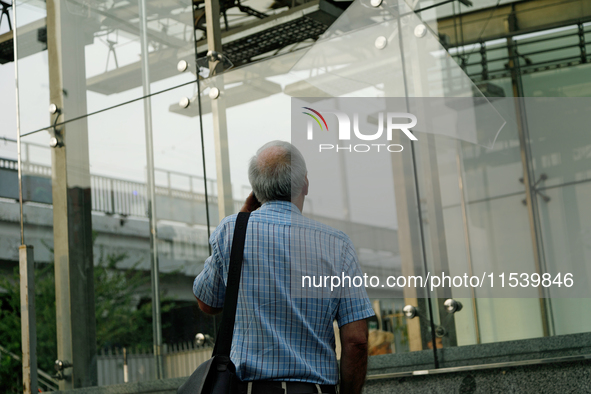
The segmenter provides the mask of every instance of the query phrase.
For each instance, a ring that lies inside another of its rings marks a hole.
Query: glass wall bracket
[[[450,298],[444,301],[443,304],[447,313],[440,321],[440,324],[435,324],[425,312],[423,309],[409,304],[403,308],[406,317],[410,320],[418,317],[431,326],[437,338],[445,338],[455,334],[455,322],[453,316],[454,313],[461,311],[463,306],[460,302]]]

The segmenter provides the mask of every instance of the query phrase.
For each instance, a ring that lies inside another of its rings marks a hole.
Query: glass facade
[[[24,243],[34,246],[35,276],[42,289],[56,289],[55,307],[42,296],[36,306],[39,370],[52,372],[54,359],[72,360],[75,366],[63,372],[74,379],[41,378],[49,390],[188,376],[208,353],[219,321],[198,311],[192,293],[193,280],[209,255],[208,237],[222,218],[237,212],[250,192],[247,170],[249,158],[268,140],[293,140],[292,100],[302,98],[316,104],[331,98],[395,98],[419,111],[420,99],[468,98],[472,104],[458,111],[472,120],[473,127],[453,127],[441,132],[418,132],[418,141],[398,140],[405,152],[368,158],[356,155],[307,156],[311,187],[303,214],[347,233],[355,245],[362,271],[383,281],[389,276],[438,274],[480,276],[505,273],[570,274],[582,285],[591,281],[591,186],[591,135],[588,130],[591,89],[585,44],[590,24],[581,23],[465,45],[447,46],[432,12],[416,13],[402,0],[386,0],[376,8],[367,0],[356,0],[344,11],[329,2],[308,1],[284,12],[285,23],[304,24],[316,35],[298,39],[271,56],[244,55],[249,46],[228,32],[221,35],[226,70],[211,76],[216,54],[207,53],[203,6],[187,0],[81,3],[69,0],[14,2],[14,30],[21,179],[17,179],[15,124],[9,123],[0,145],[1,247],[2,275],[8,277],[18,241],[18,185],[22,184]],[[513,291],[509,286],[502,294],[489,289],[367,288],[377,317],[370,320],[370,373],[410,371],[491,363],[485,345],[505,342],[591,333],[590,294],[542,285]],[[513,344],[503,351],[509,361],[528,359],[528,352],[515,353]],[[230,8],[222,12],[230,25],[242,21]],[[275,25],[259,23],[258,34],[284,22],[270,14]],[[449,313],[449,299],[462,304],[455,313]],[[417,317],[406,317],[405,306],[415,307]],[[204,333],[204,341],[194,344],[197,333]],[[249,13],[245,25],[257,19]],[[370,118],[363,127],[375,127]],[[56,104],[48,116],[47,105]]]

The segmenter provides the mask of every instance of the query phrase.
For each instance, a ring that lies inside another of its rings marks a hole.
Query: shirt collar
[[[294,203],[287,201],[275,200],[266,202],[261,206],[260,211],[289,211],[293,214],[301,214],[299,209]]]

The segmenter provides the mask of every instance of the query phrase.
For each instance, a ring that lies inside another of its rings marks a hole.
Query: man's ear
[[[305,178],[305,182],[304,186],[302,190],[303,195],[306,196],[308,195],[309,183],[309,181],[306,173]]]

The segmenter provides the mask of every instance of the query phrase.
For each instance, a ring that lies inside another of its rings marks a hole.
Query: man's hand
[[[261,205],[254,194],[254,192],[251,192],[247,198],[243,206],[240,210],[240,212],[252,212],[259,208]]]
[[[200,299],[196,298],[200,309],[205,313],[210,315],[214,315],[218,314],[222,312],[222,308],[214,308],[206,304],[202,301]]]
[[[340,383],[340,394],[360,394],[366,377],[367,369],[368,347],[368,329],[366,320],[364,319],[343,325],[340,329],[341,350],[340,371],[341,376]]]

